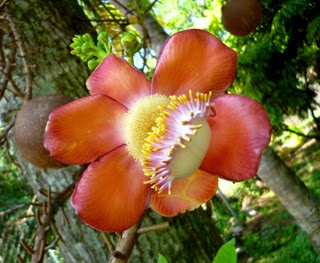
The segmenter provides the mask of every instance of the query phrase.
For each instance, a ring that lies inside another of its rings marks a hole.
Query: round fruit
[[[230,0],[222,9],[222,23],[225,29],[232,34],[236,36],[245,36],[254,31],[259,24],[261,20],[262,16],[262,10],[260,5],[257,0]]]
[[[57,94],[53,95],[48,95],[36,97],[26,103],[19,112],[16,117],[14,129],[14,136],[17,148],[25,159],[34,165],[41,168],[60,168],[66,166],[66,165],[59,162],[50,156],[49,152],[43,147],[43,137],[48,117],[51,111],[63,105],[72,101],[72,99],[66,95]]]

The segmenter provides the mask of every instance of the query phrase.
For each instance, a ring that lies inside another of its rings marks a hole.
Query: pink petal
[[[139,71],[133,67],[126,61],[124,59],[120,58],[113,54],[106,57],[91,75],[87,81],[87,86],[91,94],[103,94],[108,96],[114,99],[122,104],[128,108],[130,108],[132,104],[140,98],[146,96],[150,95],[150,84],[148,79]]]
[[[152,82],[152,93],[159,93],[167,95],[178,95],[186,93],[190,90],[206,93],[212,90],[214,94],[220,94],[228,88],[234,80],[236,67],[236,61],[237,57],[236,52],[229,48],[211,34],[205,31],[194,29],[179,32],[168,39],[164,45],[160,54]]]
[[[44,145],[49,151],[52,156],[63,163],[76,164],[89,163],[116,147],[124,143],[121,132],[123,128],[122,118],[127,111],[125,107],[107,96],[101,95],[95,95],[82,98],[65,105],[51,112],[45,133]]]
[[[71,199],[72,205],[82,220],[87,224],[94,228],[102,231],[119,232],[127,229],[136,223],[142,215],[147,207],[149,202],[151,192],[149,186],[143,183],[146,179],[142,171],[142,168],[139,163],[134,161],[132,157],[128,155],[125,146],[121,146],[107,154],[97,161],[91,164],[84,173],[77,185]]]
[[[161,215],[166,216],[174,216],[180,213],[184,213],[187,211],[191,211],[198,207],[203,203],[207,202],[215,193],[217,189],[218,185],[218,179],[217,177],[200,170],[199,170],[194,173],[186,178],[174,181],[172,187],[170,196],[167,191],[162,192],[164,193],[158,194],[157,192],[153,192],[150,204],[151,208]]]
[[[214,99],[212,105],[215,108],[216,116],[209,118],[209,123],[212,132],[211,136],[211,140],[208,152],[201,166],[203,170],[217,175],[222,178],[233,181],[243,181],[255,175],[259,166],[262,153],[269,143],[272,127],[267,113],[261,105],[251,98],[239,95],[221,95]]]

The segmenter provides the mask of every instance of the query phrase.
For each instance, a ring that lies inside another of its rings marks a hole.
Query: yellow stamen
[[[161,95],[156,94],[154,95],[145,97],[136,102],[131,108],[128,112],[125,118],[125,122],[126,124],[124,132],[124,138],[127,145],[127,149],[130,154],[137,160],[142,161],[146,158],[147,154],[143,153],[142,149],[146,138],[150,141],[154,141],[154,136],[149,137],[148,133],[152,131],[152,127],[155,125],[155,121],[163,110],[164,107],[167,107],[171,100],[167,96]],[[153,149],[143,149],[145,151],[149,153]],[[165,129],[164,127],[159,129]]]

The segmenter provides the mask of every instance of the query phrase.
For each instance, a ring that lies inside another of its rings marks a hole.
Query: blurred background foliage
[[[117,1],[95,0],[79,0],[79,5],[87,16],[74,17],[74,27],[90,22],[93,28],[89,32],[95,39],[99,32],[108,31],[114,53],[124,57],[124,52],[120,44],[120,38],[126,32],[131,32],[140,36],[143,41],[143,47],[135,57],[136,66],[147,75],[151,76],[155,67],[157,54],[151,47],[152,41],[144,24],[147,14],[152,15],[168,35],[189,28],[199,28],[207,30],[238,52],[238,63],[236,80],[227,92],[247,95],[261,102],[269,113],[274,129],[272,146],[279,152],[286,162],[316,195],[320,198],[320,113],[319,109],[320,29],[320,2],[316,0],[260,0],[262,11],[262,21],[255,31],[244,37],[236,37],[226,31],[221,22],[221,8],[228,1],[222,0],[167,0],[149,1],[145,0]],[[236,221],[221,200],[221,196],[217,195],[212,201],[214,211],[213,216],[222,235],[227,239],[235,235],[234,230],[240,221],[245,230],[237,240],[241,262],[320,262],[319,257],[306,237],[269,189],[258,184],[259,178],[242,183],[227,196],[238,218]],[[16,160],[15,153],[5,137],[11,133],[5,130],[22,100],[11,108],[2,107],[0,126],[1,141],[0,160],[0,262],[14,262],[17,253],[27,260],[27,256],[21,246],[21,239],[31,235],[36,224],[34,218],[29,216],[30,200],[35,197]],[[78,92],[71,89],[65,91],[74,98],[87,94],[83,89]],[[128,4],[126,15],[113,5],[119,2]],[[52,4],[63,9],[65,1],[56,1],[52,0],[42,4]],[[54,262],[62,261],[57,250],[50,259],[56,258]],[[2,101],[12,99],[12,94],[0,97]],[[34,92],[40,94],[44,91]],[[71,43],[71,39],[66,40]]]

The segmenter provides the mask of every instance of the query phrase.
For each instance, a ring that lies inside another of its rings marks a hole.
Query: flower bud
[[[94,70],[101,62],[103,60],[99,59],[92,59],[88,61],[88,67],[90,70]]]
[[[126,52],[128,53],[128,55],[132,56],[139,51],[142,47],[142,45],[140,41],[138,40],[137,36],[132,33],[128,32],[124,34],[121,39],[121,44]]]
[[[84,34],[82,37],[82,40],[87,43],[93,46],[94,46],[94,42],[90,34],[86,33],[88,34]]]

